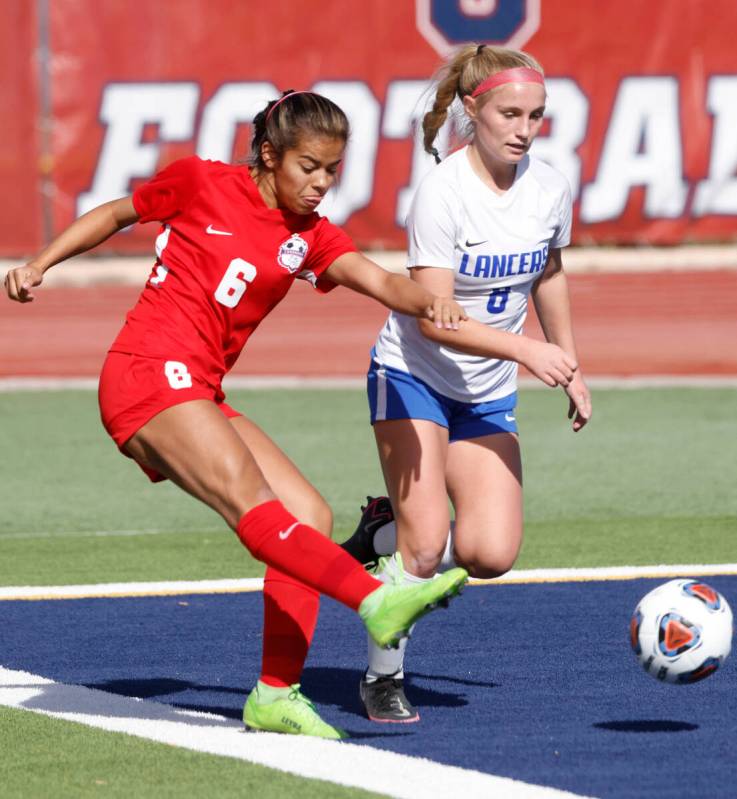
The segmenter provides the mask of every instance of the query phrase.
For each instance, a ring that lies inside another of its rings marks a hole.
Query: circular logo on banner
[[[306,241],[298,234],[293,234],[290,238],[281,244],[278,255],[277,260],[280,265],[285,268],[291,273],[298,271],[307,253],[308,245]]]
[[[448,56],[457,46],[471,41],[521,48],[540,27],[540,0],[416,0],[416,25],[423,38],[442,56]]]

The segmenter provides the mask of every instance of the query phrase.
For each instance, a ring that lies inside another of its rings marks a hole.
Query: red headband
[[[301,90],[292,92],[283,96],[274,103],[268,112],[266,118],[265,122],[268,122],[275,109],[285,100],[298,94],[311,93],[311,92],[304,90]]]
[[[480,83],[474,90],[471,95],[474,98],[481,94],[499,86],[508,83],[527,82],[536,83],[544,85],[543,75],[536,69],[523,67],[505,69],[490,76]]]

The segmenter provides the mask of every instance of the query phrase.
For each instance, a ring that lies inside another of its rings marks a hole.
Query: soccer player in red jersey
[[[341,284],[367,295],[400,312],[434,320],[437,326],[454,330],[466,315],[454,301],[437,297],[407,278],[386,272],[358,253],[347,235],[314,210],[335,180],[348,136],[348,119],[334,103],[315,93],[289,91],[255,116],[251,166],[234,166],[193,157],[174,162],[127,197],[108,202],[83,215],[29,263],[9,271],[4,282],[10,299],[28,303],[48,268],[105,240],[113,233],[136,222],[159,221],[163,226],[156,240],[157,259],[149,279],[108,354],[100,376],[99,397],[103,425],[124,454],[134,459],[154,481],[167,478],[220,513],[253,555],[267,564],[264,586],[264,639],[261,677],[243,709],[248,728],[338,738],[345,734],[322,720],[312,704],[299,692],[299,679],[317,619],[320,592],[358,611],[373,639],[381,646],[396,646],[416,619],[460,590],[468,574],[461,568],[423,586],[389,587],[366,573],[360,564],[329,539],[333,516],[324,499],[260,427],[228,406],[220,384],[255,328],[284,296],[296,279],[306,279],[320,292]]]

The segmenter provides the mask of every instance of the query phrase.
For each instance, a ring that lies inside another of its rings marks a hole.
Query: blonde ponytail
[[[456,97],[460,99],[471,94],[480,83],[491,75],[509,68],[520,67],[530,67],[542,73],[542,67],[533,57],[522,51],[488,45],[469,44],[461,47],[441,69],[437,78],[437,87],[432,109],[424,116],[422,125],[424,149],[439,161],[439,154],[433,144],[439,130],[446,121],[450,107]]]
[[[422,124],[424,148],[426,152],[433,155],[439,161],[438,150],[432,145],[439,130],[447,120],[448,110],[456,96],[461,96],[460,91],[461,76],[466,66],[476,54],[476,46],[468,45],[459,50],[446,66],[441,71],[438,82],[432,109],[424,115]]]

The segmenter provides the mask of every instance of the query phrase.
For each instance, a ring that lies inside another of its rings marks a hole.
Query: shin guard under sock
[[[367,574],[362,565],[336,544],[313,528],[300,523],[278,500],[273,500],[252,508],[241,519],[237,528],[238,537],[255,557],[300,582],[357,610],[364,598],[381,586],[380,582]]]
[[[263,589],[264,615],[262,667],[260,680],[268,686],[282,688],[299,683],[304,664],[314,632],[319,610],[319,594],[314,590],[272,567],[267,567]]]

